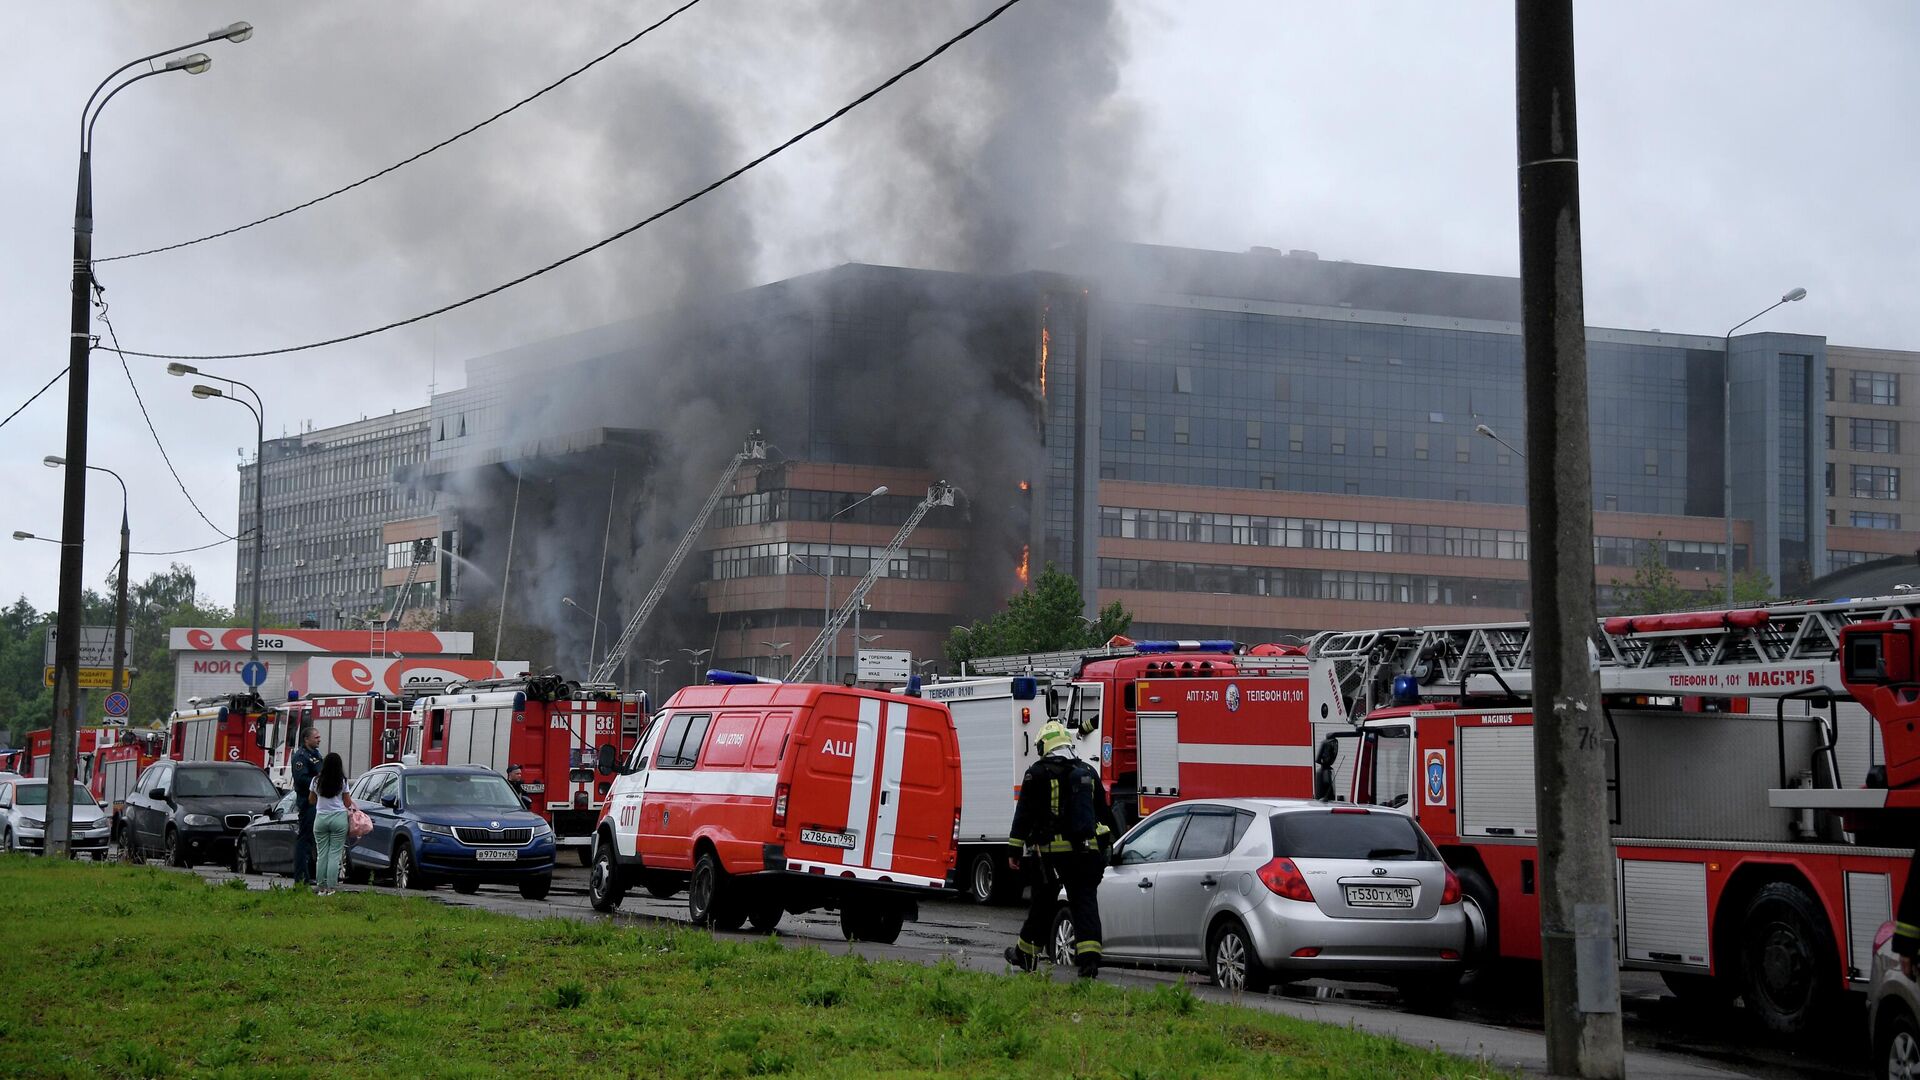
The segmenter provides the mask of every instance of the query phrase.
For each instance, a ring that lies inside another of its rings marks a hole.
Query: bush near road
[[[1486,1075],[1483,1067],[1358,1032],[1201,1002],[1179,985],[1149,991],[977,973],[787,948],[775,941],[723,941],[693,929],[515,918],[386,894],[255,891],[152,868],[81,865],[0,856],[0,1075],[327,1075],[740,1076],[744,1075],[1465,1077]]]

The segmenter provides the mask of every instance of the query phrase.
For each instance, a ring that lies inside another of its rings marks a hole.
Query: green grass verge
[[[1201,1002],[1181,985],[1141,991],[859,959],[765,942],[722,942],[696,930],[516,918],[390,895],[253,891],[150,868],[80,865],[0,856],[0,1076],[84,1075],[727,1076],[1471,1077],[1488,1073],[1484,1067],[1359,1032]]]

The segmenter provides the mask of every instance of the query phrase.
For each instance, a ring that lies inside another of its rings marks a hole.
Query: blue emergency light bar
[[[1134,647],[1138,653],[1198,652],[1212,652],[1233,653],[1237,644],[1231,640],[1214,640],[1163,640],[1134,642]]]
[[[743,672],[718,669],[709,669],[706,673],[708,685],[782,684],[783,680],[758,676]]]
[[[1409,674],[1402,674],[1394,677],[1391,686],[1392,699],[1395,705],[1416,705],[1420,699],[1420,686],[1417,678]]]

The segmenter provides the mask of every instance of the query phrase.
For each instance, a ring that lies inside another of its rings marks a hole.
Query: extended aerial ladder
[[[828,645],[846,625],[873,585],[885,574],[889,563],[924,517],[935,507],[954,505],[959,491],[953,484],[943,480],[931,485],[926,496],[908,517],[882,554],[871,560],[867,572],[852,590],[846,602],[831,615],[821,632],[798,658],[784,681],[795,682],[811,671],[821,660]]]
[[[1825,603],[1784,603],[1750,608],[1597,619],[1589,642],[1603,693],[1721,697],[1778,696],[1781,689],[1846,695],[1837,658],[1842,628],[1855,623],[1920,618],[1920,590],[1886,597]],[[1530,692],[1533,661],[1531,623],[1515,622],[1322,633],[1309,644],[1309,657],[1331,668],[1330,681],[1338,688],[1330,705],[1352,721],[1394,701],[1394,677],[1411,675],[1424,697],[1500,694],[1519,697]]]
[[[427,538],[415,540],[411,550],[411,559],[404,579],[388,613],[384,618],[370,625],[370,640],[369,657],[377,659],[387,656],[388,633],[398,627],[411,602],[412,590],[422,566],[433,560],[435,552],[434,540]]]
[[[664,597],[675,574],[692,550],[713,511],[727,492],[740,468],[749,460],[765,460],[767,445],[758,429],[748,433],[742,450],[733,456],[650,590],[590,678],[589,683],[606,684],[612,681],[647,621]]]

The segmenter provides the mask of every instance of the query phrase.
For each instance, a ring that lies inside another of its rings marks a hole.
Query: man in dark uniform
[[[1020,848],[1023,868],[1030,879],[1032,901],[1017,943],[1004,952],[1008,962],[1025,971],[1034,970],[1051,933],[1058,890],[1064,885],[1076,939],[1074,957],[1078,976],[1089,979],[1097,974],[1101,955],[1101,931],[1097,892],[1115,831],[1114,820],[1097,769],[1072,755],[1070,735],[1061,723],[1052,720],[1041,727],[1037,741],[1043,756],[1028,769],[1022,781],[1009,842]]]
[[[505,777],[521,803],[523,807],[531,807],[531,799],[524,787],[523,780],[523,767],[517,763],[512,763],[506,768]]]
[[[315,805],[308,793],[321,768],[324,760],[318,751],[321,736],[313,725],[304,725],[301,731],[301,745],[294,753],[291,765],[291,775],[298,817],[298,826],[294,848],[293,867],[295,884],[313,884],[315,880],[314,867],[317,849],[314,835]]]

